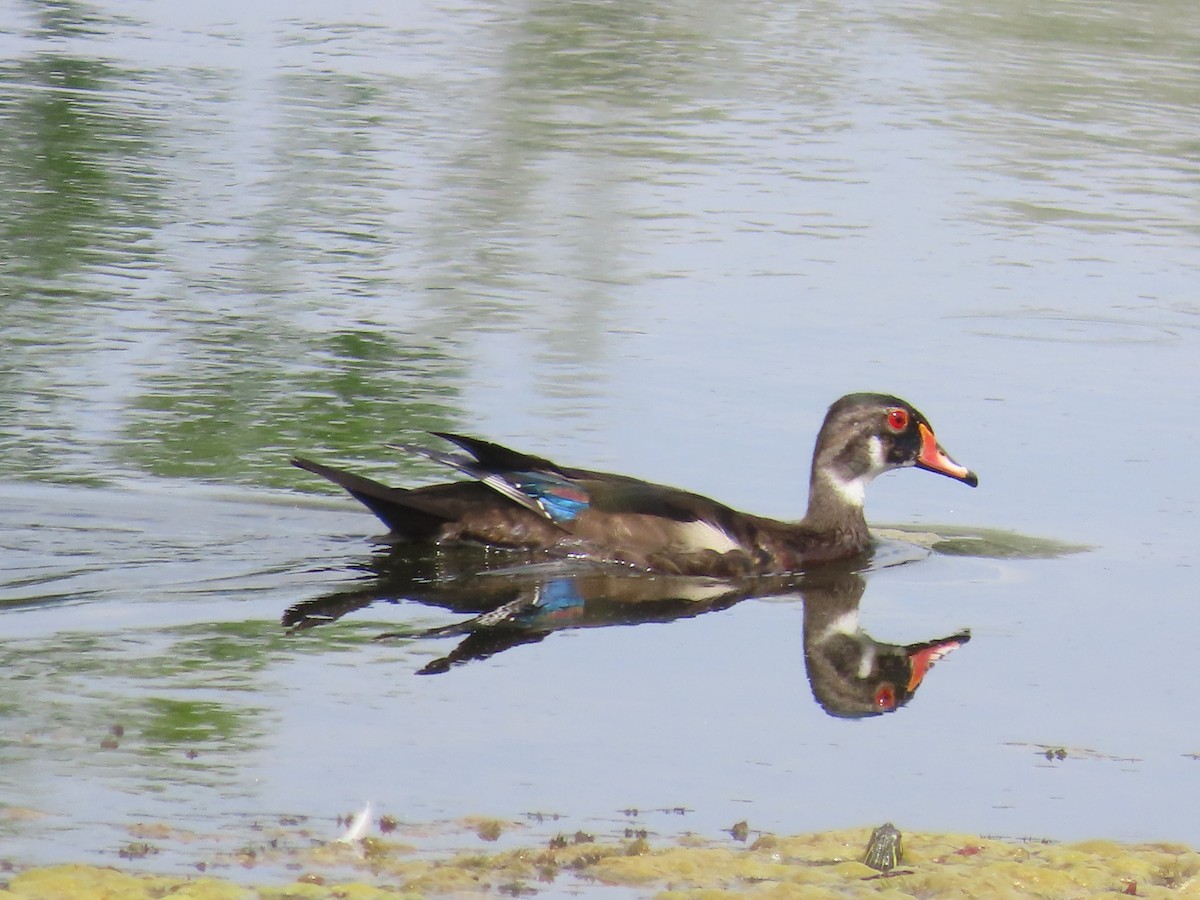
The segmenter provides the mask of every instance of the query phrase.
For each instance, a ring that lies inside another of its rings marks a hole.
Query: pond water
[[[6,2],[0,12],[0,858],[113,862],[146,822],[166,826],[145,868],[187,868],[262,839],[264,823],[299,822],[322,838],[367,801],[429,847],[479,842],[453,825],[474,814],[516,821],[524,841],[577,829],[719,836],[734,823],[787,832],[880,824],[1018,837],[1200,840],[1200,740],[1194,688],[1200,361],[1200,6],[1188,2],[803,2],[339,4]],[[460,640],[417,634],[470,617],[470,600],[398,600],[376,519],[287,460],[297,452],[405,485],[442,475],[385,447],[437,428],[475,434],[565,462],[678,485],[784,519],[803,513],[811,443],[828,403],[856,389],[898,393],[924,410],[950,453],[981,475],[978,490],[913,471],[882,478],[868,492],[871,521],[907,525],[847,587],[872,646],[903,647],[971,631],[895,714],[855,719],[832,715],[816,699],[805,625],[827,599],[799,589],[650,616],[623,613],[565,628],[420,678]],[[332,600],[339,612],[317,628],[285,628],[285,616]]]

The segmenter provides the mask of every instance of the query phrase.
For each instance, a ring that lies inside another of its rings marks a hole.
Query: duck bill
[[[971,639],[969,633],[964,632],[957,635],[924,644],[913,645],[907,649],[911,667],[911,674],[906,689],[910,694],[916,691],[933,664]]]
[[[976,487],[979,479],[973,472],[958,464],[946,454],[937,441],[932,430],[923,423],[919,423],[918,428],[921,439],[921,449],[915,463],[918,467],[950,477],[963,482],[972,487]]]

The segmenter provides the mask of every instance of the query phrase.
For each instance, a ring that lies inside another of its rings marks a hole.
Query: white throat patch
[[[878,436],[872,436],[867,443],[870,465],[866,473],[851,479],[843,479],[831,472],[825,472],[825,478],[834,491],[849,505],[861,509],[865,502],[865,487],[877,475],[887,470],[882,442]]]
[[[862,508],[865,501],[865,486],[870,477],[862,476],[849,480],[843,480],[831,473],[826,473],[825,477],[832,488],[848,505],[857,508]]]

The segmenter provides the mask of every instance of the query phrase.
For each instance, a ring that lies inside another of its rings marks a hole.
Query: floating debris
[[[864,859],[864,864],[878,871],[886,873],[891,871],[899,864],[903,856],[902,839],[901,832],[890,822],[875,829],[872,833]]]
[[[371,821],[371,805],[369,801],[365,806],[352,820],[346,830],[335,842],[347,844],[354,844],[366,836],[369,830]]]

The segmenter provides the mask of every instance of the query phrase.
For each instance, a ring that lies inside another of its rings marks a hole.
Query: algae
[[[715,900],[728,897],[770,898],[804,896],[872,897],[987,896],[1005,897],[1200,896],[1200,853],[1186,846],[1169,844],[1124,845],[1101,839],[1066,845],[1043,842],[1017,842],[963,835],[905,833],[903,867],[882,874],[862,862],[872,830],[867,828],[793,836],[760,835],[750,846],[724,838],[652,841],[646,837],[595,840],[591,835],[559,836],[540,847],[519,847],[495,853],[464,852],[420,858],[408,847],[371,837],[354,846],[326,844],[290,852],[289,867],[299,872],[290,883],[247,886],[206,875],[178,876],[132,873],[115,868],[73,864],[11,870],[0,875],[0,898],[51,900],[89,898],[224,900],[259,898],[266,900],[369,900],[410,897],[535,896],[543,893],[657,897],[661,900]],[[337,878],[329,872],[354,868],[351,877]]]
[[[996,559],[1051,559],[1088,551],[1094,548],[1087,545],[1021,534],[1016,532],[999,529],[952,526],[916,526],[900,524],[874,528],[873,532],[877,537],[912,544],[944,555]]]

